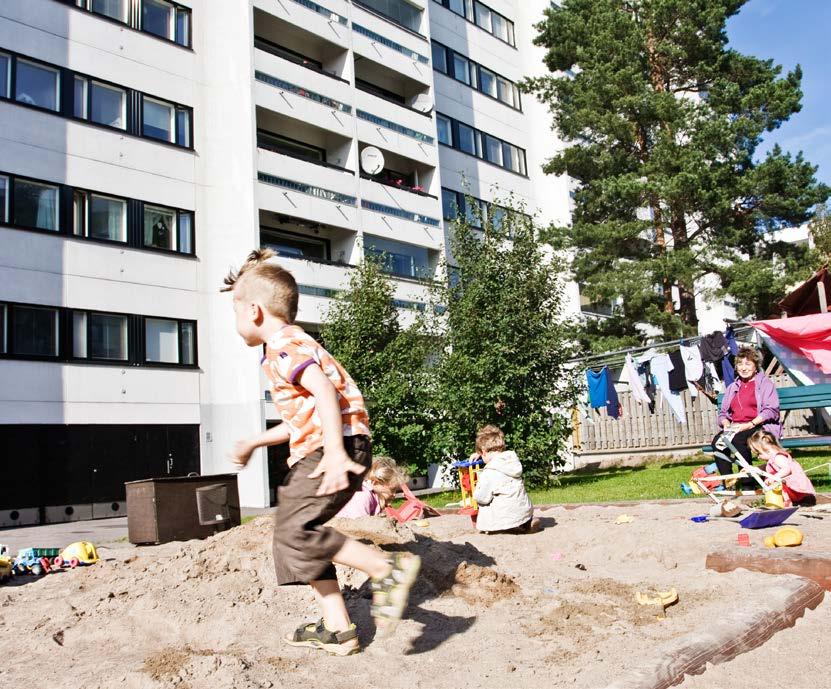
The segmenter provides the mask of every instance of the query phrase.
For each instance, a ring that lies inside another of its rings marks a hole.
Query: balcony
[[[265,172],[258,171],[257,202],[261,209],[303,219],[309,221],[352,230],[357,226],[357,200],[355,196],[314,184],[283,176],[288,173],[283,172],[280,176]],[[314,174],[320,168],[308,163],[309,169],[305,172]],[[316,176],[297,174],[296,176],[318,180]],[[263,152],[269,155],[278,155],[268,152]],[[295,163],[300,162],[285,158]]]
[[[373,14],[356,6],[352,25],[353,33],[353,49],[356,54],[396,71],[426,86],[432,85],[432,70],[429,57],[431,45],[425,40],[415,36],[386,22]]]
[[[360,141],[376,146],[382,149],[394,151],[399,155],[433,168],[438,167],[438,151],[435,138],[435,126],[433,121],[402,109],[392,107],[384,101],[370,94],[358,91],[356,95],[359,105],[356,110],[358,137]]]
[[[254,0],[254,7],[305,31],[344,48],[348,48],[348,19],[349,7],[345,0],[322,0],[318,3],[311,0]]]
[[[361,228],[369,233],[386,239],[404,241],[408,243],[437,250],[443,247],[443,231],[441,227],[441,210],[438,202],[428,198],[424,199],[398,191],[401,195],[405,194],[415,201],[429,201],[430,205],[424,203],[424,215],[411,210],[418,205],[411,202],[407,205],[398,205],[398,199],[390,198],[389,192],[393,190],[368,180],[361,180],[363,197],[361,202],[360,215]]]
[[[348,138],[353,136],[351,93],[349,85],[258,49],[255,53],[255,102],[259,106],[286,116],[327,130]]]
[[[316,161],[309,160],[262,148],[258,148],[257,154],[258,164],[258,171],[280,178],[287,178],[294,181],[320,187],[333,193],[352,198],[356,196],[356,179],[353,172],[341,168]]]

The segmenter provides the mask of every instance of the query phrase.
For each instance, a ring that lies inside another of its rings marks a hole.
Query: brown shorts
[[[303,584],[318,580],[332,580],[337,578],[332,559],[346,541],[346,537],[332,528],[322,526],[336,515],[362,485],[362,480],[372,461],[371,445],[368,436],[344,436],[344,447],[353,460],[365,467],[365,471],[359,474],[349,473],[349,487],[334,494],[322,496],[315,496],[323,477],[309,479],[309,474],[313,472],[323,455],[322,448],[301,459],[289,470],[277,492],[277,506],[274,514],[273,553],[278,585]]]

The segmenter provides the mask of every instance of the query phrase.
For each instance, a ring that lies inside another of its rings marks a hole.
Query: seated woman
[[[718,423],[721,429],[713,439],[713,447],[719,447],[718,443],[723,433],[728,432],[728,437],[732,434],[731,443],[748,463],[752,463],[752,455],[748,443],[749,438],[761,428],[771,433],[778,439],[781,435],[779,397],[773,382],[760,370],[762,365],[762,354],[752,346],[746,346],[739,349],[735,359],[736,380],[726,389],[718,417]],[[715,458],[720,475],[733,473],[732,458],[730,450],[726,448],[716,453]],[[751,488],[756,485],[752,480],[745,479],[742,485]]]

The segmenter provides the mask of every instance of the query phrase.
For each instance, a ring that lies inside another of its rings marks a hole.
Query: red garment
[[[826,313],[789,318],[752,322],[754,327],[786,347],[801,354],[817,365],[824,373],[831,374],[831,313]]]
[[[731,421],[737,423],[743,423],[755,419],[758,413],[755,379],[746,382],[740,383],[739,389],[731,403],[730,409],[731,413]]]

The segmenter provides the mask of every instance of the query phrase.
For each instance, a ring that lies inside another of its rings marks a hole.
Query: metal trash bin
[[[204,476],[156,478],[126,483],[128,530],[129,541],[134,544],[155,544],[178,540],[202,539],[214,535],[217,531],[240,525],[241,521],[236,473]]]

